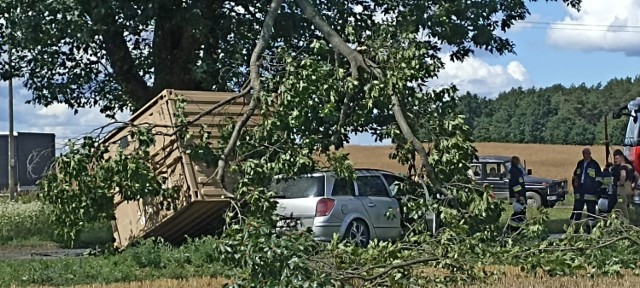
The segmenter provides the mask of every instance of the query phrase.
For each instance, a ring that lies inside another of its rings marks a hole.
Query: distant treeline
[[[604,140],[604,116],[608,115],[609,135],[612,145],[621,145],[625,134],[628,117],[617,120],[611,118],[612,112],[640,95],[640,76],[634,78],[613,79],[604,84],[598,84],[591,87],[584,85],[565,87],[559,84],[546,88],[514,89],[502,93],[495,99],[488,99],[469,93],[462,96],[459,105],[461,112],[467,115],[467,124],[472,128],[475,141],[482,142],[529,143],[584,145],[602,144]]]

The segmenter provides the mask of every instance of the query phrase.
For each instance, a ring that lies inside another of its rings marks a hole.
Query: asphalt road
[[[91,253],[91,249],[62,249],[56,248],[52,249],[32,248],[16,248],[14,249],[4,249],[0,250],[0,260],[15,259],[53,259],[65,257],[80,257],[92,254]]]

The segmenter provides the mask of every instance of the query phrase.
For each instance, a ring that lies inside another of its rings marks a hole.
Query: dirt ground
[[[82,256],[88,249],[65,249],[55,244],[43,244],[38,245],[31,245],[27,246],[15,245],[0,245],[0,259],[34,259],[32,258],[44,259],[62,257],[75,257]]]

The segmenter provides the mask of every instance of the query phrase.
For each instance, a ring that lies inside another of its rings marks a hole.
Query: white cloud
[[[51,105],[48,107],[43,107],[36,111],[36,114],[44,116],[50,116],[54,117],[59,120],[64,120],[67,118],[68,112],[71,110],[66,105],[58,103]]]
[[[634,0],[617,0],[613,1],[591,0],[584,0],[581,5],[581,11],[579,12],[567,7],[568,14],[564,19],[551,25],[547,33],[547,43],[565,49],[583,51],[601,51],[622,52],[630,56],[640,56],[640,19],[640,1]]]
[[[439,78],[429,81],[428,85],[433,89],[451,84],[455,84],[462,93],[469,92],[488,97],[494,98],[501,92],[509,90],[516,87],[530,87],[532,84],[526,69],[519,61],[512,61],[505,66],[499,65],[491,65],[474,56],[470,56],[463,62],[454,62],[450,61],[448,55],[440,55],[445,63],[445,69],[439,73]],[[360,145],[391,145],[390,141],[386,139],[383,143],[375,142],[373,137],[369,132],[356,135],[350,135],[351,139],[351,144]]]
[[[444,86],[455,84],[461,93],[469,92],[484,96],[491,98],[495,98],[500,92],[516,87],[527,87],[532,85],[526,69],[519,61],[511,61],[506,67],[501,65],[491,65],[474,56],[469,57],[463,62],[454,62],[450,61],[448,55],[441,55],[445,63],[445,69],[439,73],[438,79],[434,79],[429,82],[429,86],[433,87]]]

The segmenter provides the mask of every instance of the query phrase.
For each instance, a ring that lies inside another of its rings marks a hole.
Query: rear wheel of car
[[[357,219],[350,222],[346,229],[344,239],[360,247],[365,248],[367,247],[370,241],[370,232],[367,224],[363,220]]]
[[[527,203],[528,208],[537,208],[543,205],[541,197],[538,193],[529,191],[529,192],[526,193]]]

